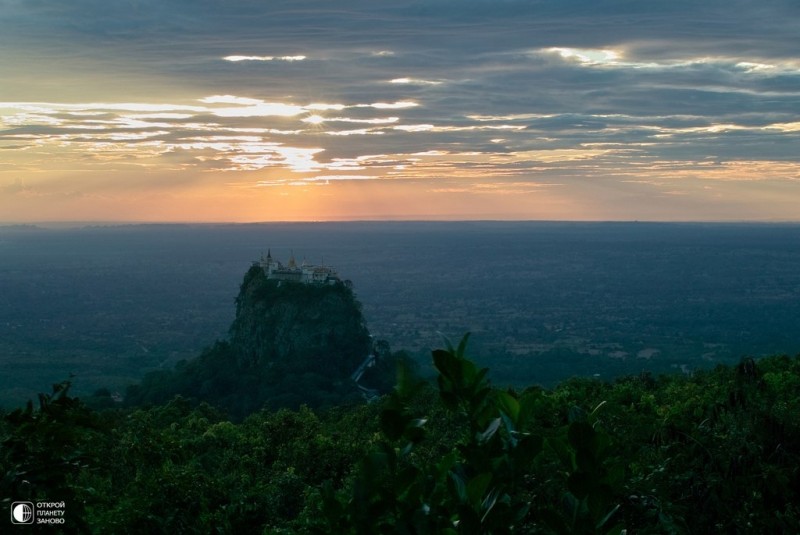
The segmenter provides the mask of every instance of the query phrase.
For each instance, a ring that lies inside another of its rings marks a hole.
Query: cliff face
[[[348,376],[371,351],[371,341],[358,303],[350,289],[343,284],[325,285],[302,284],[268,279],[261,267],[253,266],[246,274],[236,301],[236,317],[230,329],[230,340],[239,366],[243,369],[270,369],[277,373],[308,372],[325,374],[334,379],[342,379]]]
[[[236,303],[236,316],[230,328],[228,341],[218,342],[197,358],[178,365],[174,371],[153,373],[145,377],[140,385],[129,388],[127,401],[132,404],[165,402],[176,394],[205,401],[226,410],[234,417],[240,417],[265,406],[270,408],[307,406],[320,407],[337,404],[360,396],[350,376],[370,352],[372,343],[358,303],[349,287],[342,283],[327,285],[306,284],[268,279],[262,268],[255,265],[245,275]]]

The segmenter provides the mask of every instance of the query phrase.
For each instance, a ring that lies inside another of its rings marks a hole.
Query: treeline
[[[218,409],[177,397],[166,403],[131,409],[94,410],[69,394],[68,382],[26,407],[3,415],[0,427],[0,496],[6,509],[12,501],[65,501],[65,533],[606,533],[799,533],[800,524],[800,358],[773,357],[684,376],[632,376],[609,382],[575,378],[550,389],[498,390],[487,381],[485,372],[466,358],[464,344],[433,352],[436,382],[423,381],[401,365],[394,391],[377,402],[315,411],[307,408],[257,411],[236,424]]]

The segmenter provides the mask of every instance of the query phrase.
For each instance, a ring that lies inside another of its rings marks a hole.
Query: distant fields
[[[102,387],[120,391],[147,371],[193,357],[204,347],[224,336],[233,317],[233,301],[245,270],[268,249],[284,262],[292,250],[298,260],[335,265],[342,277],[353,281],[372,335],[389,341],[394,349],[408,348],[424,365],[429,349],[440,345],[442,334],[454,339],[471,330],[471,354],[480,363],[491,367],[495,382],[550,384],[571,375],[597,375],[607,378],[626,373],[684,371],[739,360],[743,355],[800,353],[800,226],[775,224],[532,223],[363,223],[230,225],[154,225],[43,229],[0,227],[0,405],[18,404],[74,373],[75,393],[85,394]]]

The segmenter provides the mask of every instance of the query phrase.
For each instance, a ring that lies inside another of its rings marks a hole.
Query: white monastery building
[[[319,266],[307,264],[304,259],[302,264],[298,266],[292,253],[287,265],[273,259],[269,249],[265,258],[262,254],[261,260],[256,263],[263,268],[266,274],[268,279],[291,281],[299,282],[309,284],[334,284],[341,281],[335,269],[331,267],[322,265]]]

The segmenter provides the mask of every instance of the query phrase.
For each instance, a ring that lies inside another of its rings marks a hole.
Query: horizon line
[[[86,221],[70,220],[36,221],[0,221],[0,229],[17,227],[52,228],[118,227],[131,226],[187,226],[220,225],[231,226],[264,225],[352,224],[365,223],[439,223],[444,224],[451,223],[547,223],[584,224],[737,224],[768,225],[772,224],[793,225],[800,225],[800,220],[766,219],[740,219],[698,220],[616,219],[497,219],[490,218],[472,219],[395,219],[365,218],[359,219],[282,220],[244,221],[216,220],[198,221],[165,220],[161,221],[135,220],[108,221],[102,220],[90,220]]]

